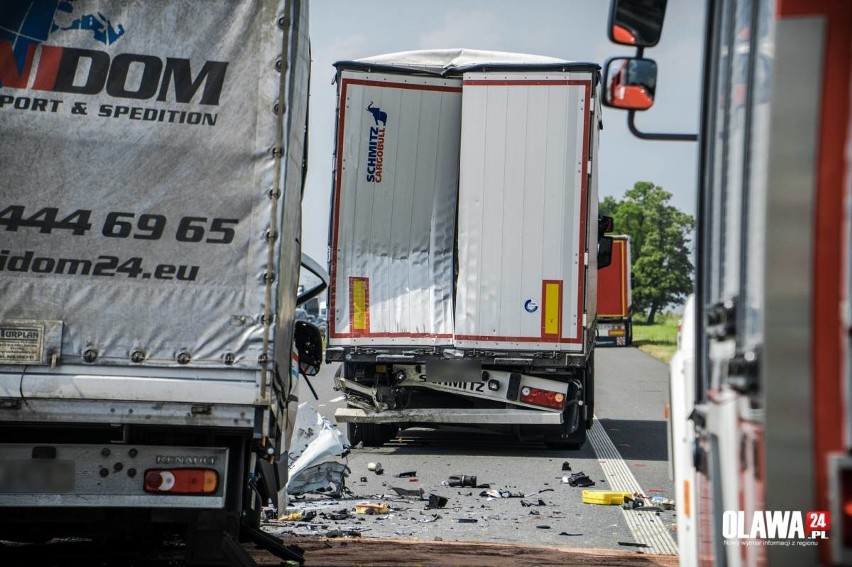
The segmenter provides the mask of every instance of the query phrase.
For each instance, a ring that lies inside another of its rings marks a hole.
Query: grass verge
[[[670,361],[676,349],[677,337],[677,329],[679,317],[675,315],[668,316],[657,316],[654,325],[649,325],[642,319],[634,316],[633,327],[633,345],[652,356],[666,363]]]

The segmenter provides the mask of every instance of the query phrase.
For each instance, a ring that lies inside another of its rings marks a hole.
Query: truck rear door
[[[582,352],[584,343],[584,309],[590,164],[592,95],[594,86],[591,73],[539,72],[470,72],[464,75],[464,102],[462,117],[458,244],[459,267],[455,313],[455,344],[460,347],[540,349]]]

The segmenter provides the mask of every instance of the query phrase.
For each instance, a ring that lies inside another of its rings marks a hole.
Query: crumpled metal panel
[[[345,71],[340,74],[339,115],[332,230],[329,344],[334,345],[391,344],[395,345],[452,344],[453,262],[461,107],[461,81],[452,79]]]
[[[455,309],[455,344],[460,347],[538,349],[565,351],[583,351],[585,263],[590,145],[590,103],[594,83],[592,73],[534,73],[468,73],[464,74],[458,236],[459,268]]]
[[[268,229],[292,238],[278,240],[283,248],[293,247],[299,228],[298,199],[281,197],[287,208],[277,215],[282,226],[270,227],[272,208],[269,193],[277,176],[285,176],[299,194],[304,131],[298,116],[285,115],[284,148],[288,153],[279,171],[272,150],[277,145],[275,107],[282,85],[276,66],[288,30],[278,26],[289,2],[176,1],[165,3],[78,0],[74,2],[20,2],[20,7],[4,8],[0,30],[0,184],[0,320],[63,320],[62,361],[79,362],[83,351],[91,348],[99,354],[95,364],[127,364],[132,350],[144,352],[144,364],[177,366],[176,353],[187,351],[190,365],[222,365],[227,357],[237,367],[257,368],[262,346],[264,309],[277,310],[265,295],[264,273],[277,271],[279,258],[291,272],[291,254],[273,253],[273,266],[268,266]],[[307,71],[287,77],[287,88],[305,96]],[[282,359],[290,360],[289,339]]]

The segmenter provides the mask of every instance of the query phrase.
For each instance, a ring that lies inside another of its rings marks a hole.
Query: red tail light
[[[144,490],[149,493],[162,494],[213,494],[218,487],[218,472],[211,469],[201,469],[179,468],[177,469],[150,469],[145,472],[144,481]]]
[[[565,401],[565,397],[564,393],[549,391],[525,386],[521,388],[520,402],[556,409],[563,409]]]

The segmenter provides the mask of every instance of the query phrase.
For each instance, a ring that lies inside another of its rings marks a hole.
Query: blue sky
[[[609,3],[605,0],[408,0],[310,0],[312,62],[309,170],[303,204],[303,251],[324,265],[326,258],[336,95],[333,62],[398,51],[462,47],[536,54],[601,64],[610,56],[632,55],[632,49],[609,43],[606,31]],[[645,56],[656,60],[659,66],[655,107],[637,115],[637,127],[646,131],[696,133],[698,125],[705,1],[670,0],[659,46],[646,50]],[[697,143],[680,142],[653,142],[636,139],[627,131],[625,111],[604,108],[598,167],[600,196],[621,196],[637,181],[653,181],[673,194],[672,204],[691,214],[695,213]]]

